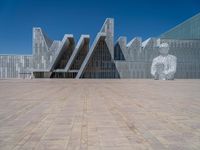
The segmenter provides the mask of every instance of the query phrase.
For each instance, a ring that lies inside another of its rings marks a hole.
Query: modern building
[[[168,31],[155,38],[150,38],[144,41],[139,37],[135,37],[128,43],[126,37],[119,37],[117,41],[114,44],[114,19],[110,18],[107,18],[99,32],[96,36],[92,44],[90,45],[90,35],[81,35],[80,39],[76,42],[72,34],[65,34],[62,41],[53,41],[43,32],[41,28],[33,28],[33,54],[21,56],[17,55],[0,55],[0,78],[30,78],[30,76],[37,78],[77,78],[75,79],[84,78],[152,78],[150,72],[151,65],[153,58],[159,55],[158,48],[159,43],[167,42],[170,46],[170,54],[177,56],[177,71],[174,78],[200,78],[200,13],[180,24]]]
[[[2,55],[1,53],[0,58],[0,79],[5,78],[30,78],[31,73],[30,69],[32,68],[32,64],[33,60],[32,59],[32,55]]]

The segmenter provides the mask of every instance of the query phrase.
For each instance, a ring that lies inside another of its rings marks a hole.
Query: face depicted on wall
[[[159,51],[162,56],[164,56],[168,55],[169,49],[169,45],[166,43],[162,43],[159,47]]]

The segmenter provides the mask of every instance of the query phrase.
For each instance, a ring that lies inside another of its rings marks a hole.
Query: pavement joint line
[[[33,135],[30,134],[28,139],[27,139],[25,143],[24,141],[24,144],[20,146],[23,147],[23,145],[27,144],[26,143],[31,137]],[[32,132],[35,130],[37,130],[37,125],[36,127],[32,129],[30,133],[34,133]],[[50,108],[55,107],[57,106],[54,106],[54,103],[52,103],[50,107]],[[18,145],[17,144],[12,148],[15,149]],[[41,139],[45,136],[45,132],[42,137],[39,139]],[[69,97],[67,96],[63,97],[65,98],[61,98],[63,99]],[[44,118],[44,120],[49,117],[47,116]],[[50,127],[50,126],[45,130],[47,131]],[[38,146],[39,142],[35,147],[34,149]],[[25,136],[20,140],[21,142]],[[54,121],[53,119],[52,122]],[[42,99],[43,99],[43,98],[42,97]],[[66,104],[66,101],[65,102]],[[58,116],[58,113],[57,114]]]
[[[200,146],[199,140],[200,134],[200,121],[199,117],[200,107],[200,94],[198,89],[200,89],[200,80],[176,80],[167,82],[163,82],[151,80],[131,80],[127,79],[121,80],[65,80],[26,80],[0,81],[0,127],[0,149],[7,150],[16,150],[35,149],[39,150],[46,149],[72,150],[76,149],[91,150],[123,150],[140,149],[159,150],[165,149],[169,150],[176,149],[199,150]],[[33,94],[22,94],[31,91]]]

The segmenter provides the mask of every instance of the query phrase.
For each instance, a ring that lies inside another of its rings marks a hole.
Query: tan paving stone
[[[175,149],[200,150],[200,80],[178,80],[172,81],[134,80],[125,79],[121,80],[112,79],[100,80],[65,80],[59,79],[55,80],[45,79],[40,79],[36,80],[0,80],[0,150],[27,150],[31,149],[40,150],[171,150]]]

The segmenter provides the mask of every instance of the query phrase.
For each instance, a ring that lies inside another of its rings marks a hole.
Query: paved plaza
[[[0,80],[0,150],[29,150],[33,149],[40,150],[200,150],[200,80],[153,81],[148,79],[140,80],[133,79],[129,80],[127,79],[95,80],[96,79],[84,80],[58,79],[52,80],[48,79],[28,80]]]

